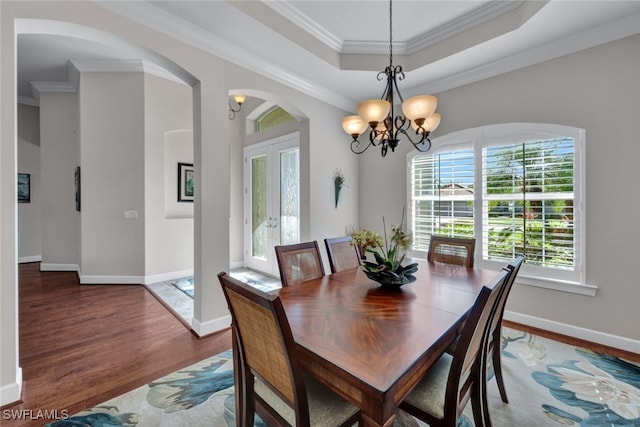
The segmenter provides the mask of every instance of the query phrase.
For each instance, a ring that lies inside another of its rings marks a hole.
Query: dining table
[[[280,297],[290,325],[303,368],[330,389],[360,408],[363,426],[390,426],[394,421],[399,405],[430,368],[454,341],[483,285],[489,285],[498,273],[494,271],[420,260],[407,261],[419,263],[415,281],[395,289],[388,289],[369,279],[360,268],[349,269],[299,284],[274,290]]]

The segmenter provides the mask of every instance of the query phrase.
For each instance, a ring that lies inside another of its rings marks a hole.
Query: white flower
[[[525,342],[523,341],[513,342],[509,350],[513,353],[516,353],[525,365],[531,367],[544,365],[546,361],[546,347],[542,344],[536,342],[535,337],[532,336],[529,340]]]
[[[589,363],[584,362],[580,362],[575,365],[586,372],[560,367],[553,368],[564,382],[562,387],[575,393],[576,397],[585,401],[606,405],[614,412],[625,419],[635,419],[640,417],[640,390],[629,384],[618,380]]]

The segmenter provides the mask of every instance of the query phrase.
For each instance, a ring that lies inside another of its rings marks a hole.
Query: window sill
[[[516,279],[516,283],[524,285],[538,287],[560,291],[590,296],[595,296],[598,288],[596,286],[566,281],[556,280],[545,278],[526,276],[519,274]]]

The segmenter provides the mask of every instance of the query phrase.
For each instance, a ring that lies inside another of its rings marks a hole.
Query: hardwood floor
[[[568,344],[574,346],[589,349],[601,353],[605,353],[612,356],[631,361],[636,363],[640,363],[640,354],[625,350],[623,350],[573,337],[518,323],[503,320],[503,325],[515,329]]]
[[[19,265],[19,336],[20,362],[23,373],[22,402],[2,408],[1,425],[6,426],[41,426],[49,420],[12,420],[10,415],[20,413],[23,418],[37,418],[43,411],[72,414],[117,396],[160,377],[231,348],[231,334],[229,330],[198,339],[142,285],[80,285],[76,273],[64,272],[39,272],[39,262]]]

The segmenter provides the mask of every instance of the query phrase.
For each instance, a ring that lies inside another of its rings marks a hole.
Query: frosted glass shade
[[[344,131],[351,136],[355,135],[359,135],[363,133],[368,126],[368,123],[361,118],[360,116],[356,115],[350,115],[352,116],[347,116],[342,119],[342,126]]]
[[[437,106],[437,97],[430,95],[422,95],[420,96],[416,96],[406,99],[402,104],[402,111],[407,118],[413,121],[416,119],[423,118],[425,119],[432,115],[435,111]]]
[[[245,101],[246,97],[245,95],[237,94],[233,95],[232,94],[233,99],[239,104],[241,104]]]
[[[365,122],[370,123],[377,123],[382,122],[386,118],[389,113],[390,109],[390,104],[388,101],[380,99],[371,99],[363,101],[358,104],[358,114]]]
[[[422,127],[425,131],[430,132],[436,129],[439,125],[441,121],[441,115],[438,113],[434,113],[423,123]],[[414,130],[418,130],[418,125],[415,121],[411,121],[411,125]]]

